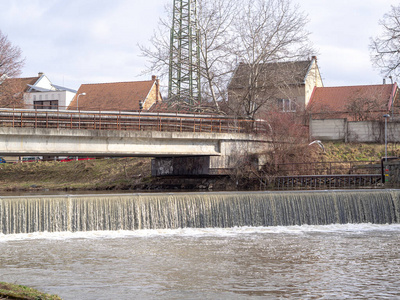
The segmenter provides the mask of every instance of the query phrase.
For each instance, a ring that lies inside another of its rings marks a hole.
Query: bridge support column
[[[152,176],[164,176],[197,175],[210,175],[210,156],[198,156],[194,157],[164,157],[156,158],[152,160],[151,169]]]
[[[182,157],[160,157],[152,160],[151,169],[152,176],[180,176],[203,175],[229,175],[233,169],[237,167],[238,157],[234,155],[225,155],[221,156],[204,156]]]

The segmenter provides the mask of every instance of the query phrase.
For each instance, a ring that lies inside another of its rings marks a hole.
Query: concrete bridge
[[[238,120],[223,117],[176,114],[113,113],[27,110],[0,110],[0,156],[31,156],[35,155],[52,156],[124,157],[137,156],[154,157],[152,168],[153,175],[220,174],[235,165],[238,156],[248,153],[256,153],[266,146],[267,142],[258,135],[247,130],[249,124],[247,120]]]

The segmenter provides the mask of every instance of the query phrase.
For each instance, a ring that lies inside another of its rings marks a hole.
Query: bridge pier
[[[234,160],[228,155],[223,156],[199,156],[177,157],[157,157],[152,160],[151,169],[152,176],[183,176],[206,175],[228,175],[230,170],[235,167]]]

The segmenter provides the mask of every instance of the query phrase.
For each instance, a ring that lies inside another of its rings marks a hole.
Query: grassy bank
[[[100,159],[84,161],[56,162],[32,162],[12,164],[0,164],[0,191],[35,190],[127,190],[151,190],[176,188],[187,189],[210,189],[219,190],[223,189],[230,190],[235,189],[235,185],[227,178],[216,179],[192,178],[185,178],[185,184],[180,185],[181,179],[155,178],[151,178],[151,158],[116,158],[114,159]],[[366,144],[324,143],[325,151],[318,149],[318,161],[379,161],[385,154],[385,145]],[[388,144],[388,155],[400,156],[400,145]]]
[[[28,162],[13,164],[0,164],[0,189],[4,191],[21,190],[47,189],[52,190],[98,190],[117,189],[124,188],[129,185],[139,187],[151,182],[150,171],[150,159],[146,158],[119,158],[115,159],[101,159],[82,161],[58,162],[53,161],[45,162]]]
[[[324,144],[325,148],[325,153],[321,154],[321,158],[326,161],[377,161],[381,159],[385,154],[385,146],[382,144],[365,144],[361,143],[357,144],[348,144],[337,142],[338,143],[329,142]],[[388,156],[400,156],[400,144],[388,144],[387,148],[388,150]]]
[[[51,295],[40,292],[32,288],[20,285],[11,284],[3,282],[0,282],[0,299],[4,299],[25,300],[61,300],[61,298],[55,295]]]

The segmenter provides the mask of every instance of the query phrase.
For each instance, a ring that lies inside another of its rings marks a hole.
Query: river
[[[301,299],[394,299],[400,297],[400,225],[345,224],[336,225],[312,226],[241,227],[222,229],[194,229],[80,232],[72,233],[43,233],[0,235],[0,281],[28,285],[49,293],[56,293],[64,299],[258,299],[296,298]]]
[[[398,221],[398,191],[352,192],[334,192],[333,198],[321,192],[299,194],[278,212],[277,205],[285,199],[285,194],[255,194],[245,195],[258,200],[252,204],[260,207],[256,212],[252,206],[239,206],[242,216],[233,213],[233,206],[243,201],[230,195],[214,195],[204,203],[198,200],[204,194],[188,195],[193,199],[190,206],[181,209],[196,215],[203,214],[203,218],[198,223],[187,219],[185,224],[205,224],[204,220],[214,221],[204,215],[208,212],[230,211],[230,217],[241,222],[248,219],[250,209],[259,214],[263,197],[273,197],[269,201],[276,204],[264,208],[300,221],[303,217],[293,215],[292,207],[306,215],[314,211],[316,215],[325,214],[324,218],[309,218],[305,219],[326,222],[333,218],[322,211],[339,206],[337,216],[343,219],[342,210],[350,208],[355,219],[370,217],[373,221],[394,220],[392,224],[353,223],[316,225],[266,226],[231,226],[223,228],[150,228],[155,225],[174,225],[166,210],[160,206],[163,202],[179,204],[182,199],[169,195],[166,201],[152,195],[133,199],[140,205],[152,222],[142,223],[140,229],[58,231],[54,232],[0,233],[0,281],[27,285],[48,293],[57,294],[65,299],[265,299],[400,299],[400,225]],[[104,212],[103,204],[108,207],[110,198],[94,202],[93,198],[85,196],[80,201],[74,198],[36,198],[28,199],[0,197],[0,215],[8,231],[20,227],[13,225],[24,211],[27,220],[41,220],[44,211],[53,216],[52,209],[61,215],[54,220],[72,220],[76,214],[84,222],[83,216],[89,217],[89,204],[94,203],[99,210]],[[115,201],[123,207],[129,203],[126,196]],[[381,215],[388,214],[385,218],[370,213],[378,208],[382,209]],[[135,214],[127,215],[132,221],[132,227],[139,212],[135,207]],[[21,203],[34,207],[35,214],[28,212]],[[306,196],[312,206],[301,206]],[[130,225],[108,220],[105,224]],[[125,218],[118,207],[118,220]],[[65,228],[83,228],[71,224]],[[82,223],[87,230],[92,223]],[[64,202],[69,205],[70,209],[63,209]],[[18,202],[18,206],[12,206],[13,199]],[[256,218],[253,222],[269,221]],[[211,206],[206,210],[206,203],[219,207]],[[387,207],[385,198],[392,203]],[[161,223],[156,218],[169,222]],[[102,218],[95,221],[98,225]],[[348,205],[354,202],[358,206]],[[21,229],[32,227],[25,225]]]

